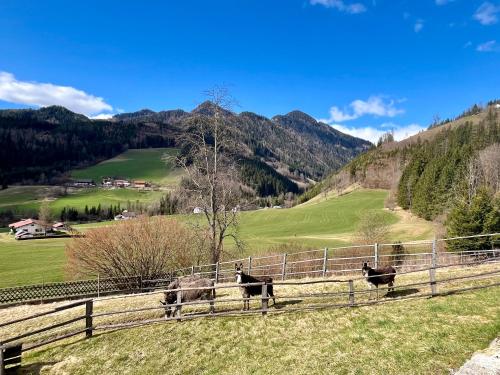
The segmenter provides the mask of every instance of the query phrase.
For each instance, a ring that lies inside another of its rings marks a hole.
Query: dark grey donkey
[[[377,289],[377,299],[378,297],[378,286],[388,284],[388,291],[394,291],[394,282],[396,274],[396,270],[393,266],[388,266],[376,269],[371,268],[367,263],[364,263],[362,269],[362,273],[366,280],[371,290],[374,285]]]
[[[183,290],[181,292],[181,303],[194,301],[197,300],[206,300],[210,301],[210,313],[214,313],[214,302],[216,295],[213,281],[207,278],[202,278],[198,276],[189,276],[181,278],[175,280],[168,285],[164,293],[165,301],[160,301],[165,307],[165,317],[175,316],[177,312],[181,310],[182,306],[176,306],[177,300],[177,291],[168,291],[171,290],[189,288],[199,288],[201,289]]]
[[[267,284],[267,290],[268,296],[266,297],[271,297],[273,300],[273,304],[276,304],[273,291],[273,278],[265,276],[261,277],[255,277],[248,275],[243,272],[243,265],[241,262],[239,266],[236,262],[235,266],[236,282],[240,285],[240,289],[244,302],[243,310],[249,310],[249,300],[250,296],[261,295],[262,293],[262,285],[249,285],[245,286],[245,284],[259,283],[263,282]]]

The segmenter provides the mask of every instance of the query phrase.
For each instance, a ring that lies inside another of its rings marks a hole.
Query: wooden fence
[[[467,274],[452,277],[436,278],[436,271],[457,265],[452,264],[430,267],[424,270],[413,270],[396,273],[399,280],[406,275],[418,273],[421,280],[395,285],[393,292],[386,287],[377,289],[377,298],[374,300],[373,290],[355,286],[360,281],[366,279],[360,277],[348,279],[330,279],[277,281],[272,284],[275,291],[288,286],[299,287],[298,293],[287,294],[279,293],[274,297],[283,304],[288,301],[319,300],[319,302],[296,307],[287,307],[285,309],[269,308],[268,284],[262,283],[247,284],[261,287],[262,291],[260,297],[246,299],[255,303],[259,302],[259,307],[246,311],[240,311],[233,303],[242,303],[243,298],[218,298],[211,300],[182,302],[182,293],[189,290],[212,289],[219,291],[241,287],[237,284],[219,284],[213,287],[203,288],[187,288],[171,290],[177,294],[177,301],[172,305],[110,310],[97,313],[94,312],[94,302],[111,299],[136,298],[138,294],[105,297],[95,300],[89,299],[69,304],[50,310],[0,324],[0,328],[36,319],[45,316],[52,315],[81,306],[85,306],[84,314],[37,329],[21,333],[16,336],[0,340],[0,375],[4,375],[6,370],[20,366],[22,353],[51,343],[85,333],[86,338],[91,337],[94,330],[104,330],[125,328],[163,322],[196,319],[206,317],[223,317],[256,314],[262,315],[333,308],[345,308],[371,305],[381,303],[419,298],[426,298],[500,286],[500,268],[496,267],[485,272],[477,273],[469,273],[475,267],[466,267]],[[127,314],[159,311],[163,314],[166,308],[175,308],[176,313],[174,316],[149,319],[113,324],[95,324],[96,319]],[[85,326],[54,337],[45,338],[41,341],[27,342],[26,339],[82,320],[86,321]],[[182,308],[202,305],[217,306],[229,306],[234,306],[228,309],[223,307],[212,313],[196,312],[183,313]],[[307,292],[306,287],[314,284],[323,286],[335,284],[339,287],[335,290],[317,292]],[[386,292],[386,298],[379,299],[379,292]],[[482,262],[471,262],[464,265],[470,266],[477,265]],[[162,292],[155,291],[141,294],[157,294]],[[414,288],[425,288],[424,292]],[[459,282],[461,287],[454,287]],[[471,283],[464,287],[465,282]],[[415,290],[419,292],[406,293]]]
[[[234,263],[243,263],[247,273],[256,276],[271,276],[281,281],[305,277],[320,277],[360,273],[362,262],[368,262],[376,268],[380,265],[392,265],[399,271],[412,270],[446,264],[462,264],[474,260],[490,261],[500,258],[499,233],[460,237],[427,241],[417,241],[401,243],[360,245],[263,256],[253,256],[210,264],[198,265],[169,272],[156,279],[148,279],[138,276],[115,278],[98,278],[90,280],[42,284],[0,289],[0,306],[4,307],[22,303],[47,302],[60,300],[129,293],[139,293],[149,290],[163,288],[176,277],[195,274],[211,278],[217,283],[234,281]],[[475,244],[480,243],[483,248],[486,242],[490,248],[453,252],[445,251],[450,241],[469,240],[471,248],[477,248]]]

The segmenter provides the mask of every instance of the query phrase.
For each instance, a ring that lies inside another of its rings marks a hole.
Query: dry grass
[[[25,354],[23,360],[30,372],[45,363],[41,373],[161,373],[167,370],[171,374],[190,373],[287,373],[291,367],[295,373],[447,373],[448,367],[457,368],[474,351],[486,346],[500,331],[500,288],[496,287],[447,297],[402,301],[350,309],[331,309],[306,313],[280,314],[296,308],[325,303],[346,303],[347,296],[308,298],[297,295],[346,291],[346,284],[323,284],[275,286],[275,293],[278,297],[293,296],[279,301],[277,307],[271,307],[271,311],[281,313],[266,316],[224,317],[191,320],[180,323],[173,322],[113,332],[99,332],[90,340],[71,339]],[[115,310],[159,306],[159,294],[95,301],[95,314]],[[83,314],[83,307],[71,311],[0,329],[0,339]],[[95,318],[95,325],[120,323],[162,317],[161,310]],[[40,306],[22,306],[0,310],[0,322],[42,311],[65,303],[57,303]],[[456,268],[438,271],[438,279],[496,271],[500,266],[492,264],[466,268]],[[222,300],[239,296],[238,288],[219,290],[216,310],[241,308],[241,302],[222,302]],[[500,282],[500,275],[486,280],[471,280],[455,281],[446,289]],[[428,280],[427,272],[398,276],[396,280],[399,285]],[[428,286],[403,288],[414,296],[429,292]],[[183,313],[206,312],[209,306],[202,305],[195,307],[184,307]],[[364,281],[358,280],[355,284],[357,290],[366,289]],[[60,331],[61,333],[84,325],[79,322]],[[253,301],[250,307],[257,309],[260,305],[259,301]],[[369,295],[357,296],[358,300],[367,301]],[[443,291],[446,286],[440,284],[437,289]]]

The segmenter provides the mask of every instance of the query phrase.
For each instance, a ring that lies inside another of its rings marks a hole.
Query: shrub
[[[160,277],[166,272],[170,270],[188,266],[203,261],[206,251],[204,236],[169,218],[159,216],[157,217],[144,217],[105,227],[89,230],[84,237],[72,239],[66,249],[68,262],[67,271],[72,276],[94,276],[98,274],[105,277],[117,277],[141,275],[148,278],[155,278]]]

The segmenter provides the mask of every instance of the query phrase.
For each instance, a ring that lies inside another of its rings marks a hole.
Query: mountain
[[[338,172],[329,176],[306,195],[305,200],[322,191],[334,189],[340,191],[353,184],[358,184],[364,187],[390,189],[391,193],[388,202],[390,206],[397,204],[403,208],[408,209],[426,219],[433,219],[448,211],[460,193],[468,189],[466,180],[470,177],[482,181],[494,194],[498,193],[500,164],[500,109],[495,101],[484,108],[466,111],[459,117],[431,127],[427,130],[399,142],[388,142],[354,158]],[[484,171],[477,172],[477,176],[470,176],[470,168],[477,164],[480,170],[482,162],[489,164]]]
[[[47,183],[71,168],[92,164],[111,157],[129,148],[164,147],[178,147],[183,149],[182,135],[190,131],[190,121],[198,116],[211,116],[215,108],[213,103],[205,102],[189,112],[181,110],[171,110],[155,112],[146,108],[137,112],[119,114],[108,120],[92,120],[61,107],[48,107],[37,110],[0,110],[0,163],[5,183]],[[354,157],[372,147],[371,143],[339,132],[327,125],[319,122],[304,113],[296,111],[270,119],[250,112],[235,113],[220,109],[223,114],[226,126],[230,127],[239,152],[238,157],[244,182],[260,195],[275,195],[288,192],[297,192],[313,180],[317,180],[338,169]]]

